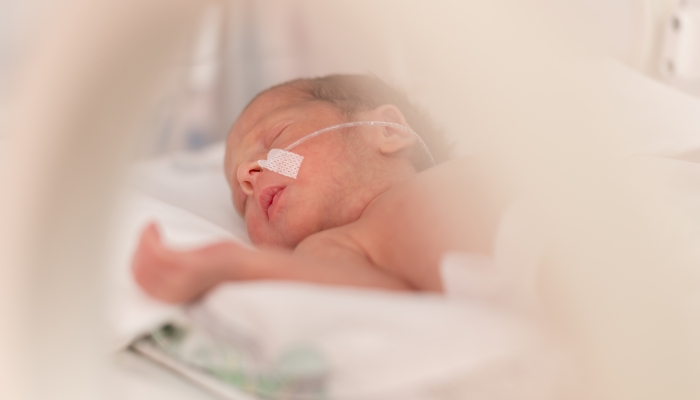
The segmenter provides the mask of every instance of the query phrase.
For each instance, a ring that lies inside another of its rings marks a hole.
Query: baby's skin
[[[512,197],[486,160],[476,157],[448,161],[418,173],[410,158],[417,144],[414,136],[400,129],[382,126],[363,127],[351,133],[334,132],[323,134],[296,147],[293,151],[305,157],[296,180],[259,167],[256,160],[265,159],[270,148],[283,148],[298,139],[321,128],[348,121],[348,117],[331,103],[310,98],[293,86],[280,86],[262,93],[244,111],[231,130],[227,144],[225,169],[236,209],[245,219],[250,238],[257,248],[252,250],[233,242],[224,242],[189,251],[172,250],[162,244],[156,225],[151,225],[143,233],[132,264],[135,279],[146,292],[166,302],[179,303],[192,301],[217,284],[225,281],[284,280],[391,290],[442,291],[439,266],[442,255],[450,250],[489,254],[500,216]],[[389,104],[352,115],[353,120],[382,121],[408,125],[401,111],[393,105]]]

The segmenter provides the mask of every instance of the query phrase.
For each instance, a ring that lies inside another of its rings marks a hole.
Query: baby
[[[323,78],[295,80],[264,91],[250,103],[233,126],[227,142],[225,170],[236,210],[245,219],[250,239],[259,249],[251,250],[232,242],[225,242],[190,251],[175,251],[162,245],[156,226],[151,225],[144,232],[133,261],[133,274],[141,287],[156,298],[172,303],[189,302],[220,282],[251,280],[289,280],[392,290],[442,291],[439,266],[442,255],[449,250],[489,254],[500,215],[513,196],[495,175],[488,162],[477,157],[446,161],[450,149],[442,135],[404,95],[370,75],[332,75]],[[350,121],[378,121],[373,125],[363,125],[330,131],[303,142],[292,149],[297,160],[303,160],[295,174],[282,173],[266,163],[270,149],[283,149],[314,131]]]

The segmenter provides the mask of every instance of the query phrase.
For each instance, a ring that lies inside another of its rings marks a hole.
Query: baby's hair
[[[430,116],[424,110],[412,103],[404,92],[393,87],[371,74],[335,74],[316,78],[298,79],[275,86],[291,86],[301,91],[314,99],[328,102],[334,105],[350,119],[357,112],[371,110],[386,104],[391,104],[397,107],[403,114],[408,124],[423,140],[430,151],[436,163],[443,162],[450,158],[451,145],[446,139],[444,130],[436,125]],[[420,146],[416,146],[411,159],[418,172],[428,168],[432,165],[428,156],[421,150]]]

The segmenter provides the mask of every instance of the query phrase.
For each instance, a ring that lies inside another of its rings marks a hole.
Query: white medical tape
[[[291,178],[296,179],[299,170],[304,157],[295,153],[280,149],[271,149],[269,152],[266,160],[258,160],[259,167],[266,169]]]
[[[379,121],[357,121],[334,125],[314,132],[305,136],[289,145],[284,149],[271,149],[268,153],[267,160],[258,160],[259,167],[266,169],[294,179],[296,179],[299,170],[304,157],[289,151],[290,150],[308,140],[327,132],[339,129],[357,126],[373,125],[386,126],[403,130],[410,133],[416,137],[419,143],[430,159],[433,165],[436,165],[431,153],[424,142],[417,133],[410,128],[403,125],[389,122]]]

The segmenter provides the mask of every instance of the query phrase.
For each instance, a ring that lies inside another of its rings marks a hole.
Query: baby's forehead
[[[302,116],[313,116],[320,113],[327,113],[331,110],[337,111],[336,107],[326,101],[317,99],[309,93],[292,85],[284,85],[269,89],[256,96],[243,111],[235,123],[230,133],[229,142],[240,143],[257,125],[264,125],[267,120],[274,120],[284,114],[294,115],[294,120]]]
[[[289,85],[285,85],[269,89],[257,95],[248,105],[243,111],[239,119],[243,124],[242,128],[250,128],[275,110],[296,104],[306,103],[313,98],[309,94]]]
[[[230,151],[238,147],[251,132],[255,126],[259,124],[279,110],[288,107],[307,102],[313,98],[299,89],[287,85],[272,88],[260,93],[248,104],[234,124],[229,134],[227,151]]]

